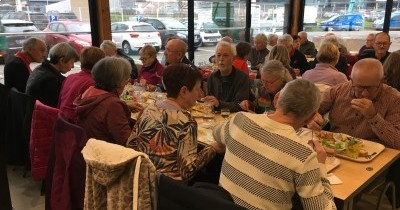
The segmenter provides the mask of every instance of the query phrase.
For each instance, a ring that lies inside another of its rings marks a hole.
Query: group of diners
[[[115,44],[105,40],[100,47],[86,47],[79,56],[67,42],[56,45],[49,50],[49,61],[45,58],[46,46],[43,40],[32,38],[25,40],[22,51],[8,60],[5,66],[5,85],[26,93],[45,104],[60,109],[61,116],[83,128],[89,138],[94,138],[121,145],[146,153],[159,172],[173,179],[186,184],[193,183],[203,168],[219,154],[224,156],[218,184],[228,192],[236,204],[251,209],[290,209],[295,205],[301,205],[305,209],[337,209],[325,168],[326,153],[318,141],[305,141],[296,134],[296,130],[304,126],[317,130],[321,130],[322,116],[329,111],[330,131],[378,142],[389,148],[400,149],[400,92],[394,88],[399,87],[400,67],[397,62],[400,53],[396,52],[382,57],[384,50],[390,46],[390,35],[381,32],[374,36],[373,51],[355,63],[348,78],[335,67],[342,56],[340,44],[334,35],[328,35],[317,51],[312,49],[305,32],[299,32],[299,49],[293,47],[293,36],[286,34],[279,37],[274,36],[256,35],[253,48],[247,43],[232,44],[228,37],[217,44],[213,59],[215,69],[207,78],[207,86],[202,88],[202,76],[198,68],[185,57],[187,44],[179,38],[169,40],[164,48],[165,66],[158,61],[157,52],[153,46],[145,45],[139,53],[143,66],[136,74],[130,56],[119,54]],[[230,119],[214,126],[211,131],[216,142],[199,149],[198,144],[198,124],[189,111],[198,101],[211,104],[216,111],[227,108],[232,112],[239,112]],[[166,92],[166,98],[145,107],[135,101],[127,102],[120,100],[124,87],[134,80],[151,89],[159,87]],[[394,181],[400,190],[399,181],[396,176],[400,170],[400,165],[397,161],[390,169],[387,178]],[[315,68],[308,70],[308,63],[300,48],[316,57]],[[82,70],[65,78],[62,74],[68,72],[79,58]],[[258,71],[260,84],[250,80],[248,74],[251,69]],[[321,83],[331,87],[322,94],[315,84]],[[247,59],[251,60],[251,68],[247,71],[237,68],[245,64]],[[29,62],[43,62],[34,71],[29,70]],[[294,193],[302,200],[299,204],[292,204]],[[140,112],[135,122],[131,118],[131,112]],[[382,65],[381,60],[386,56],[386,62]]]

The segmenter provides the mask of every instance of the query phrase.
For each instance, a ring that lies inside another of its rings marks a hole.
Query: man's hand
[[[240,105],[241,109],[245,111],[249,111],[252,110],[253,106],[251,102],[247,100],[243,100],[245,101],[241,101],[239,105]]]
[[[365,118],[370,119],[374,117],[377,113],[377,112],[371,100],[366,98],[363,98],[359,99],[353,99],[351,102],[351,107],[362,114]]]
[[[321,130],[322,128],[322,127],[324,120],[322,116],[318,113],[316,113],[312,119],[311,119],[309,123],[308,121],[307,127],[313,130]]]
[[[207,103],[211,104],[215,107],[219,107],[219,100],[214,96],[207,96],[203,98],[202,97],[202,101],[206,102]]]
[[[325,163],[327,156],[326,152],[320,143],[319,140],[309,140],[308,144],[312,147],[317,154],[317,159],[319,163],[325,164]]]

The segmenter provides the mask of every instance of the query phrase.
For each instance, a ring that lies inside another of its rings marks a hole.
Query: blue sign
[[[54,15],[49,15],[49,22],[57,21],[58,20],[58,16]]]

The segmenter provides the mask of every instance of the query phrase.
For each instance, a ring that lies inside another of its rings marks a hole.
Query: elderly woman
[[[155,48],[151,45],[146,45],[140,50],[139,55],[143,65],[140,72],[138,77],[141,84],[145,84],[153,86],[161,84],[161,79],[162,73],[164,69],[164,66],[160,64],[160,63],[157,59],[157,52]]]
[[[339,59],[340,53],[337,46],[331,43],[323,43],[320,47],[316,57],[320,63],[317,63],[315,68],[307,71],[302,75],[302,78],[318,84],[325,84],[331,86],[342,83],[348,81],[346,75],[338,71],[335,67]]]
[[[275,110],[273,101],[276,94],[284,87],[286,83],[292,80],[292,78],[288,71],[279,60],[271,60],[271,61],[267,61],[264,65],[261,70],[261,82],[262,86],[258,86],[256,101],[253,103],[247,100],[242,101],[240,104],[241,108],[246,111],[254,111],[257,113],[262,113],[271,110]]]
[[[383,65],[384,73],[384,83],[395,88],[400,91],[400,52],[399,50],[394,52],[393,52],[388,56]]]
[[[284,45],[287,49],[289,53],[290,61],[290,66],[296,69],[299,69],[301,74],[305,72],[305,71],[309,69],[309,66],[306,58],[304,54],[303,54],[297,49],[293,47],[293,39],[291,35],[289,34],[284,34],[278,38],[278,45]]]
[[[259,70],[264,62],[265,60],[266,55],[270,52],[269,51],[266,47],[267,47],[267,36],[263,33],[259,33],[261,34],[257,34],[254,39],[254,46],[251,51],[250,54],[249,60],[251,63],[251,69]]]
[[[80,55],[81,71],[77,73],[69,75],[65,80],[62,87],[60,95],[59,107],[61,116],[70,121],[76,123],[76,118],[75,107],[73,104],[74,100],[91,86],[95,85],[91,73],[91,71],[96,62],[105,57],[105,53],[97,47],[88,47],[83,49]]]
[[[71,70],[74,66],[74,62],[78,60],[78,56],[76,51],[67,43],[60,43],[55,45],[51,48],[49,52],[49,56],[50,60],[45,59],[32,73],[29,77],[27,83],[26,89],[26,93],[34,98],[47,105],[52,107],[57,108],[58,104],[61,87],[63,82],[65,78],[62,74],[64,74]]]
[[[285,69],[286,67],[294,80],[296,78],[296,74],[298,74],[301,72],[297,69],[293,69],[290,65],[290,60],[289,53],[286,47],[282,45],[277,45],[273,47],[267,57],[266,60],[270,61],[271,60],[277,60],[281,62],[284,65]]]
[[[133,129],[133,138],[129,140],[127,146],[138,150],[148,154],[158,171],[176,180],[187,181],[193,177],[197,171],[209,162],[214,156],[219,147],[217,143],[207,146],[199,152],[197,150],[197,124],[188,110],[197,103],[195,102],[202,97],[201,82],[202,77],[200,72],[191,70],[189,66],[185,64],[169,64],[163,72],[163,83],[167,91],[167,99],[158,102],[145,108],[139,117]]]
[[[78,119],[77,124],[85,129],[88,138],[94,138],[121,145],[125,145],[131,131],[130,124],[130,119],[131,113],[126,103],[120,100],[120,96],[123,91],[124,87],[130,80],[131,67],[128,61],[124,58],[112,57],[106,57],[95,64],[92,70],[92,75],[95,82],[94,86],[89,88],[80,96],[74,102]]]

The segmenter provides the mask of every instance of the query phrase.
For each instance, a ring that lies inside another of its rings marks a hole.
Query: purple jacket
[[[340,72],[333,66],[329,64],[323,63],[317,63],[315,68],[307,71],[302,75],[302,78],[310,81],[314,83],[324,84],[332,86],[348,81],[346,75]]]
[[[161,84],[161,79],[163,71],[165,67],[159,63],[159,62],[156,58],[155,60],[151,66],[147,67],[142,67],[138,77],[139,81],[141,79],[146,79],[147,82],[145,83],[154,85]]]

